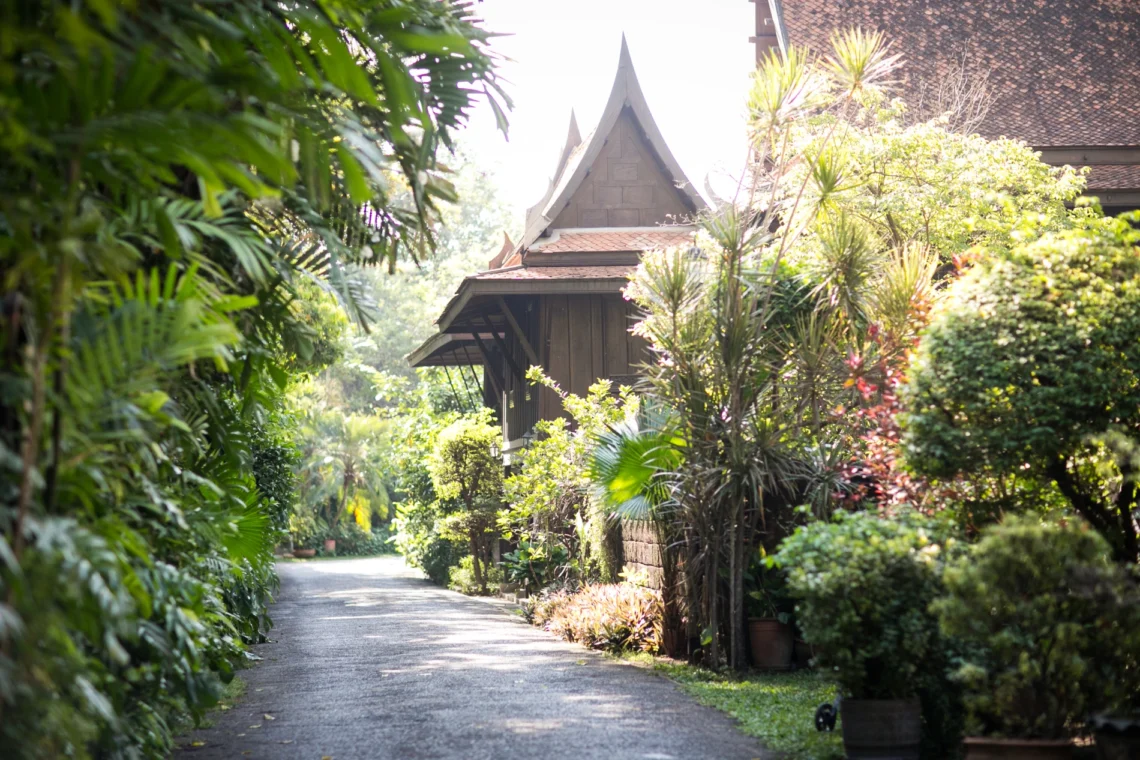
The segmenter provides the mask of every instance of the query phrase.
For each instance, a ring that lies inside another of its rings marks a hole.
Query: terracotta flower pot
[[[336,548],[336,539],[324,539],[324,550],[327,552],[335,552]]]
[[[792,627],[773,618],[754,618],[749,620],[749,636],[753,666],[758,669],[775,670],[791,670],[794,640]]]
[[[918,760],[922,712],[918,700],[891,700],[843,699],[840,709],[840,719],[845,753],[849,760]]]
[[[1002,739],[985,737],[967,737],[965,741],[966,751],[966,760],[1071,760],[1073,745],[1067,740]]]
[[[311,549],[294,549],[292,553],[294,557],[299,558],[311,558],[315,556],[317,550],[309,548]]]

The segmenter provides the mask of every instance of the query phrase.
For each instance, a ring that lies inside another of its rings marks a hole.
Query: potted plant
[[[839,718],[847,757],[851,759],[918,759],[923,726],[918,690],[941,644],[937,621],[927,607],[941,593],[940,575],[943,559],[959,550],[948,523],[907,512],[888,519],[871,512],[843,513],[830,523],[817,522],[801,528],[783,542],[774,560],[786,572],[791,595],[797,600],[796,617],[806,641],[814,647],[818,664],[835,675],[842,698]]]
[[[318,543],[318,536],[321,529],[320,521],[308,512],[296,512],[290,516],[289,523],[290,536],[293,547],[292,553],[295,558],[313,558],[316,554],[316,547]]]
[[[947,568],[944,577],[946,595],[932,605],[945,631],[963,641],[967,648],[958,676],[965,686],[968,723],[967,759],[1012,758],[1071,758],[1071,738],[1091,714],[1116,705],[1134,689],[1138,613],[1133,585],[1123,568],[1112,562],[1108,542],[1080,520],[1044,524],[1038,517],[1010,518],[986,531],[969,553]]]
[[[794,604],[787,593],[786,580],[780,570],[772,566],[762,547],[745,580],[746,584],[751,587],[747,595],[749,642],[753,667],[768,670],[788,670],[792,668],[794,649],[794,630],[791,621]]]

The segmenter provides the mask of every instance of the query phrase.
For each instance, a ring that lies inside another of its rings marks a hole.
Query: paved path
[[[590,758],[710,758],[729,760],[763,757],[757,744],[737,731],[729,717],[693,702],[668,680],[638,668],[614,662],[527,625],[498,603],[470,598],[434,587],[396,558],[380,558],[279,564],[282,586],[274,611],[273,641],[255,649],[263,661],[241,675],[249,687],[237,706],[216,716],[216,724],[185,739],[206,744],[178,752],[179,759],[245,758],[333,760],[377,759]]]

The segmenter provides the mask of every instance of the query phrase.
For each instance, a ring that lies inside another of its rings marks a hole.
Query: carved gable
[[[682,191],[675,187],[647,142],[632,110],[626,106],[605,139],[605,145],[591,166],[582,183],[552,223],[550,228],[647,227],[669,222],[678,222],[692,213],[684,205]]]

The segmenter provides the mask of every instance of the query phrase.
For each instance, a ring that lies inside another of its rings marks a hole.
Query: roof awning
[[[485,360],[474,333],[440,333],[431,337],[405,358],[412,367],[446,366],[465,366],[482,365]],[[484,334],[479,336],[486,344],[492,340],[490,334]]]
[[[617,293],[621,291],[635,267],[631,265],[612,266],[557,266],[531,267],[521,266],[484,272],[465,279],[437,321],[440,332],[463,331],[466,324],[484,315],[487,310],[498,312],[497,299],[504,296],[523,295]]]
[[[620,293],[635,266],[627,266],[531,267],[522,266],[485,272],[466,278],[437,321],[439,332],[406,357],[413,367],[483,364],[484,346],[491,347],[509,331],[517,333],[517,326],[510,323],[503,300],[504,296],[559,294],[607,294]]]

